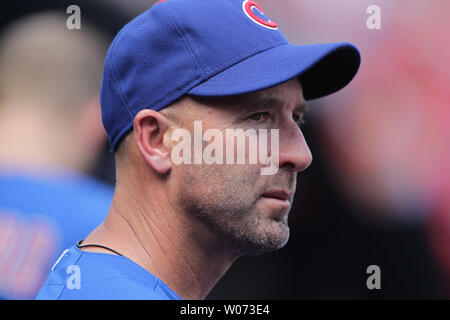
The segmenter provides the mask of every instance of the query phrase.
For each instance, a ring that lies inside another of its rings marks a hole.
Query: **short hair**
[[[58,12],[49,11],[25,17],[14,22],[3,32],[0,43],[0,99],[10,99],[14,100],[26,98],[38,101],[49,107],[69,109],[83,104],[89,98],[99,91],[107,46],[106,37],[98,30],[83,22],[83,30],[69,30],[66,26],[66,15]]]
[[[129,148],[128,143],[129,137],[133,131],[132,129],[122,137],[118,142],[115,150],[116,158],[116,162],[118,162],[125,158],[128,152]],[[181,125],[182,124],[180,114],[172,107],[177,104],[181,101],[188,97],[187,95],[184,96],[165,108],[159,111],[162,114],[171,121]]]

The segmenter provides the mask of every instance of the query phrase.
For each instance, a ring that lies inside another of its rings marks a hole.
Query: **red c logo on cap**
[[[253,12],[253,8],[255,8],[261,12],[262,15],[264,13],[263,12],[261,8],[255,1],[251,0],[245,0],[243,3],[243,10],[246,15],[253,21],[258,24],[264,27],[274,30],[278,28],[277,24],[271,20],[267,21],[259,17]]]

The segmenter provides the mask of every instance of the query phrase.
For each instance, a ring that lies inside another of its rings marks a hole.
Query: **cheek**
[[[178,182],[178,187],[188,191],[194,192],[199,195],[204,195],[211,198],[225,198],[247,199],[258,193],[259,180],[261,176],[259,167],[254,165],[223,165],[219,164],[209,165],[204,164],[202,165],[184,165],[174,168],[175,178]]]

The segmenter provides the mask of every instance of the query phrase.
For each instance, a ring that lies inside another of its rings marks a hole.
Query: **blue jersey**
[[[70,247],[80,239],[84,238],[106,218],[113,196],[113,187],[81,174],[70,172],[46,172],[38,173],[11,172],[0,169],[0,242],[6,245],[0,245],[0,297],[12,299],[33,299],[41,287],[55,261],[61,254],[63,250]]]
[[[82,251],[75,246],[73,246],[64,252],[55,264],[37,298],[39,300],[181,300],[181,298],[164,283],[139,265],[125,257],[113,254]]]

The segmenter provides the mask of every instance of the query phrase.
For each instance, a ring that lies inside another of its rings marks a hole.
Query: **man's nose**
[[[292,172],[299,172],[304,170],[311,164],[312,160],[312,156],[311,152],[299,127],[294,123],[292,123],[287,126],[280,129],[280,139],[279,162],[279,168],[283,168]]]

